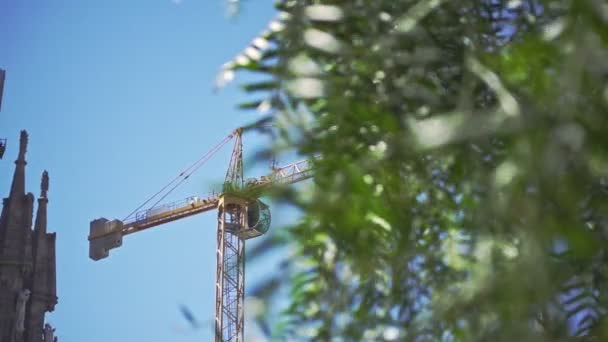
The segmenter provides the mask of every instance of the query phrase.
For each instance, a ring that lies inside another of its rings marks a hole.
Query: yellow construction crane
[[[312,177],[312,164],[305,160],[274,168],[271,174],[244,182],[242,154],[242,129],[237,129],[162,189],[123,220],[110,220],[102,218],[91,221],[89,238],[89,255],[91,259],[98,260],[107,257],[111,249],[121,246],[123,236],[187,217],[216,209],[218,210],[217,246],[216,253],[217,261],[215,295],[215,342],[232,341],[244,342],[244,282],[245,240],[260,236],[268,231],[270,223],[270,212],[268,206],[259,200],[259,196],[272,185],[281,184],[292,184]],[[236,138],[222,192],[207,198],[189,197],[184,200],[164,205],[158,205],[169,193],[185,180],[225,144],[234,138]],[[153,198],[164,193],[162,197],[148,209],[140,210]]]

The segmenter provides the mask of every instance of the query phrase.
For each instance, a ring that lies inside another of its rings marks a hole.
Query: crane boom
[[[115,225],[113,229],[105,229],[91,232],[88,238],[89,241],[100,239],[120,232],[121,236],[127,235],[201,213],[216,209],[223,194],[216,195],[202,199],[196,197],[192,197],[179,201],[138,212],[133,219],[123,222],[119,225]],[[312,177],[312,166],[310,160],[302,160],[277,168],[271,173],[265,176],[247,181],[243,190],[244,194],[258,195],[268,189],[271,185],[282,184],[292,184]]]

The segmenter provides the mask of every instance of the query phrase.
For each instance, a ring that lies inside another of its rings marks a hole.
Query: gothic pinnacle
[[[13,177],[10,194],[9,198],[16,203],[19,203],[21,200],[21,196],[25,196],[25,167],[26,163],[25,156],[27,149],[28,139],[28,135],[26,131],[22,130],[21,132],[18,158],[15,162],[16,166]]]
[[[42,175],[41,184],[41,193],[40,197],[43,198],[47,198],[47,194],[49,187],[49,179],[48,172],[45,170]]]
[[[25,156],[27,149],[28,139],[28,135],[27,131],[23,130],[22,130],[20,134],[20,138],[19,153],[18,158],[16,162],[25,162]]]

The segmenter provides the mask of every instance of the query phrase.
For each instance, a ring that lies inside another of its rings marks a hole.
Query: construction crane
[[[138,211],[147,201],[124,220],[110,220],[102,218],[91,221],[89,238],[89,257],[95,261],[109,256],[109,250],[121,246],[123,236],[131,234],[190,216],[217,209],[218,213],[217,244],[216,255],[217,261],[215,295],[215,342],[231,341],[244,342],[244,285],[245,241],[268,232],[270,221],[270,212],[268,206],[259,199],[260,195],[272,185],[281,184],[292,184],[312,177],[312,164],[305,160],[274,168],[271,174],[245,182],[243,176],[242,143],[242,129],[237,129],[223,141],[206,154],[197,162],[180,174],[177,179],[184,180],[222,146],[228,141],[235,137],[234,145],[222,192],[207,198],[189,197],[184,200],[165,205],[156,206],[166,194],[149,209]],[[162,193],[169,185],[156,194]]]

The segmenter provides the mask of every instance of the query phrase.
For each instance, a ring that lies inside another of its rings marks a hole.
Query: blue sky
[[[9,138],[8,149],[0,165],[0,193],[7,195],[16,156],[19,130],[27,129],[30,134],[27,173],[28,189],[38,196],[41,172],[46,168],[50,175],[49,230],[57,232],[57,271],[59,303],[48,319],[55,326],[61,342],[156,341],[206,341],[212,339],[212,330],[208,327],[196,332],[190,331],[178,308],[180,304],[187,304],[201,321],[213,318],[216,214],[208,213],[125,238],[122,248],[112,251],[110,258],[97,262],[89,260],[87,235],[90,220],[100,217],[122,218],[235,128],[256,119],[256,113],[238,111],[234,106],[245,97],[234,84],[218,93],[212,91],[213,82],[220,66],[240,52],[265,26],[275,13],[269,1],[246,1],[237,19],[227,19],[225,1],[221,0],[71,0],[0,0],[0,67],[7,70],[4,100],[0,117],[0,137]],[[231,147],[225,147],[170,199],[205,193],[224,178]],[[258,263],[247,266],[247,285],[254,285],[274,267]],[[261,137],[245,136],[245,156],[265,142]],[[273,212],[274,227],[290,220],[287,213]],[[248,331],[254,334],[255,328],[249,323]]]

